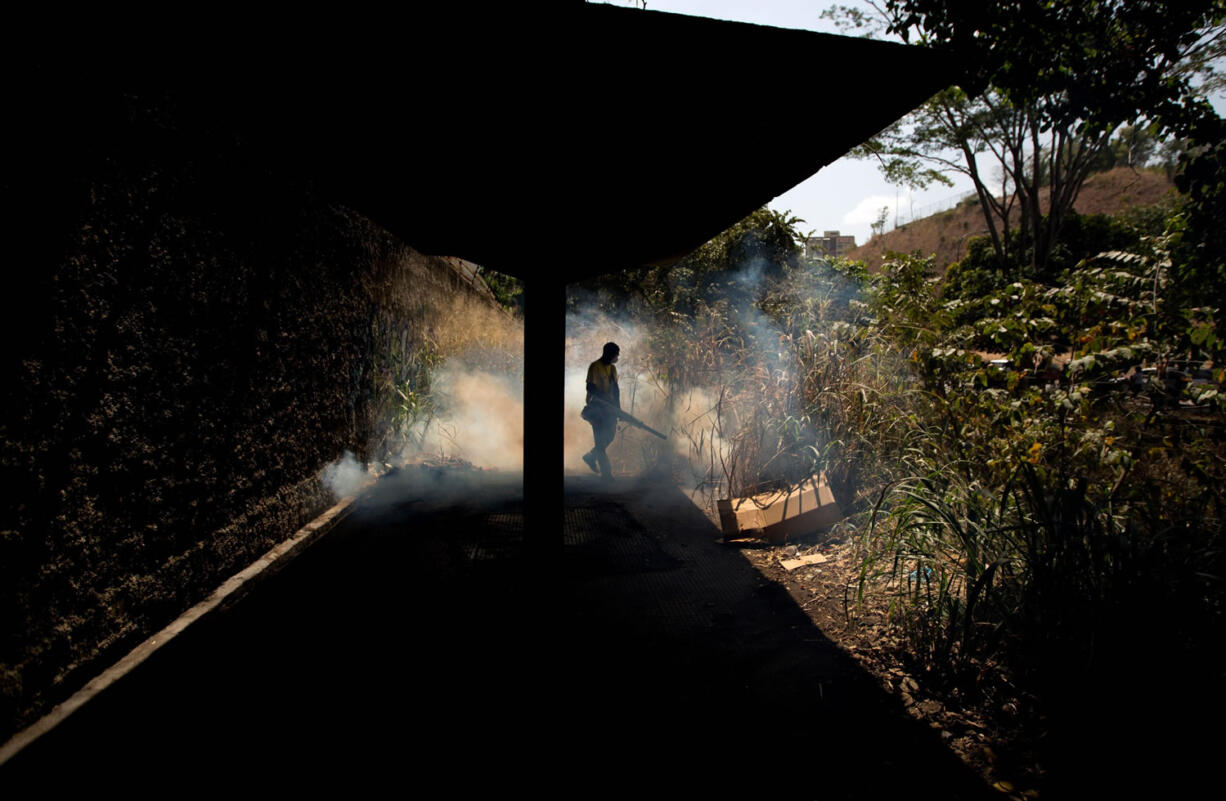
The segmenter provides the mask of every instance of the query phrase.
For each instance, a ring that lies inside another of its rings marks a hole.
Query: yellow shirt
[[[607,401],[620,405],[617,391],[617,373],[614,364],[606,363],[601,360],[596,360],[589,367],[586,380],[589,391]]]

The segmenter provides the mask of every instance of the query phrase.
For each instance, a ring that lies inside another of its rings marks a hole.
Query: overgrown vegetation
[[[522,380],[522,321],[505,306],[497,307],[486,299],[454,288],[451,294],[418,291],[413,310],[416,317],[408,320],[381,313],[371,316],[371,333],[373,357],[371,405],[380,423],[378,439],[370,444],[371,460],[392,463],[419,456],[457,458],[462,451],[474,456],[473,442],[458,442],[455,417],[465,415],[470,407],[483,405],[500,412],[490,394],[497,394],[492,377],[504,379],[509,385]],[[518,285],[514,280],[486,270],[485,281],[503,279],[503,286]],[[458,376],[471,377],[462,393],[447,383]]]
[[[849,517],[843,529],[860,539],[864,561],[849,600],[886,600],[890,621],[904,634],[905,659],[935,687],[989,704],[1003,686],[1030,700],[1020,714],[1038,717],[1064,688],[1104,670],[1130,677],[1135,633],[1142,628],[1190,681],[1215,679],[1213,632],[1223,632],[1223,488],[1226,484],[1226,375],[1218,300],[1202,297],[1193,304],[1177,254],[1186,244],[1186,207],[1175,206],[1160,229],[1150,214],[1132,212],[1116,218],[1071,218],[1055,276],[1014,277],[982,243],[941,279],[931,259],[895,253],[878,275],[854,263],[803,259],[795,245],[795,219],[762,209],[676,266],[626,273],[598,284],[605,302],[653,321],[652,368],[676,399],[703,389],[716,414],[691,429],[693,456],[707,455],[709,471],[732,495],[826,471]]]
[[[739,495],[773,483],[793,481],[810,474],[825,462],[827,443],[802,403],[799,389],[810,372],[795,360],[798,348],[818,353],[809,317],[846,313],[846,303],[836,303],[838,273],[832,269],[822,275],[803,268],[796,218],[761,209],[672,267],[643,268],[611,275],[584,285],[594,295],[601,310],[629,318],[646,330],[652,380],[666,397],[677,428],[690,439],[690,462],[706,469],[700,479]]]
[[[910,413],[926,423],[882,494],[866,531],[869,556],[860,590],[882,576],[898,596],[893,610],[919,650],[956,676],[1013,647],[1036,667],[1044,667],[1045,654],[1073,649],[1087,669],[1108,656],[1092,648],[1103,624],[1125,625],[1114,613],[1141,601],[1161,609],[1176,591],[1188,603],[1163,617],[1189,637],[1221,628],[1222,446],[1222,352],[1211,325],[1216,308],[1171,308],[1169,253],[1163,240],[1142,242],[1141,252],[1108,252],[1090,258],[1054,286],[1019,281],[974,299],[938,296],[938,285],[914,280],[929,264],[900,256],[874,291],[875,322],[865,332],[913,343],[913,372],[922,388]],[[975,352],[984,346],[1009,354],[999,367]]]
[[[1094,732],[1112,742],[1160,736],[1182,712],[1136,700],[1159,684],[1189,704],[1217,711],[1226,706],[1219,646],[1226,631],[1226,498],[1226,265],[1226,135],[1202,93],[1219,85],[1212,59],[1223,51],[1226,7],[1218,0],[1186,4],[1068,0],[1007,5],[887,0],[878,5],[892,33],[948,48],[974,68],[965,89],[948,91],[865,147],[898,182],[916,185],[952,168],[972,174],[989,230],[957,265],[895,252],[874,276],[855,263],[804,260],[795,244],[795,219],[762,209],[671,269],[639,270],[602,283],[607,304],[621,304],[654,323],[653,367],[674,396],[704,388],[716,415],[689,432],[730,495],[826,470],[864,557],[848,601],[881,604],[903,643],[902,657],[931,692],[1007,713],[1066,750],[1094,748],[1077,733]],[[1114,216],[1079,216],[1072,205],[1088,173],[1122,163],[1141,167],[1158,159],[1176,174],[1179,200]],[[1001,173],[980,175],[976,157],[993,154]],[[1094,723],[1070,723],[1071,708]]]

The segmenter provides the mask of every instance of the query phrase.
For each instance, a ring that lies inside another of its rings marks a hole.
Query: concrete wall
[[[316,476],[346,449],[368,459],[386,426],[391,382],[411,379],[410,358],[441,309],[473,288],[446,262],[417,254],[359,215],[317,198],[304,180],[273,174],[248,160],[240,140],[223,132],[187,130],[175,119],[173,98],[118,97],[91,119],[98,129],[25,152],[26,171],[4,185],[6,217],[13,230],[7,253],[0,455],[0,739],[28,723],[116,656],[210,592],[215,586],[333,502]]]

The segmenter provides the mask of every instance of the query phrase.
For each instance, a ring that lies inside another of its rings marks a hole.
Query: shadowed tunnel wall
[[[429,344],[431,329],[459,298],[489,304],[447,261],[419,255],[364,218],[314,197],[310,186],[249,163],[237,136],[185,126],[170,95],[142,97],[113,93],[56,121],[52,140],[34,143],[16,175],[10,170],[3,185],[6,219],[13,227],[6,257],[11,294],[5,324],[0,455],[4,491],[0,525],[0,741],[70,693],[103,665],[209,593],[217,585],[333,502],[316,476],[347,448],[363,459],[377,457],[394,381],[404,382],[413,354]]]

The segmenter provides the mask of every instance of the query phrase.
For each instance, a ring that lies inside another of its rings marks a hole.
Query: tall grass
[[[859,599],[884,593],[889,616],[904,634],[912,653],[952,680],[966,678],[991,661],[1007,662],[1022,671],[1050,676],[1054,667],[1081,675],[1103,668],[1125,648],[1133,625],[1158,625],[1186,643],[1222,628],[1222,482],[1226,475],[1220,409],[1202,402],[1205,390],[1187,391],[1181,407],[1164,391],[1129,393],[1117,357],[1121,350],[1138,357],[1164,349],[1152,291],[1156,278],[1137,257],[1135,286],[1150,293],[1143,303],[1115,304],[1150,316],[1149,322],[1078,313],[1089,333],[1071,332],[1070,339],[1085,344],[1073,381],[1044,384],[1022,380],[1003,383],[980,358],[957,346],[974,343],[973,335],[948,324],[929,337],[932,301],[899,295],[925,291],[905,274],[915,265],[899,264],[877,286],[867,337],[911,349],[909,389],[876,385],[885,401],[874,406],[872,418],[858,414],[868,396],[858,382],[841,384],[845,401],[832,416],[851,410],[862,435],[878,446],[873,473],[886,481],[876,494],[862,534],[864,560],[855,591]],[[1120,274],[1086,271],[1083,284],[1106,276],[1118,286]],[[1089,285],[1081,294],[1102,299],[1104,291]],[[1103,332],[1131,338],[1124,349]],[[1027,330],[1022,313],[1012,312],[1020,330]],[[1099,373],[1084,372],[1097,362]]]
[[[749,300],[728,295],[713,281],[701,293],[655,278],[667,290],[648,302],[658,321],[651,348],[661,385],[671,398],[701,480],[736,495],[825,471],[862,547],[863,561],[853,592],[860,599],[881,599],[913,655],[950,680],[967,679],[993,663],[1007,663],[1032,676],[1059,669],[1094,670],[1120,654],[1132,620],[1140,620],[1195,648],[1201,629],[1223,631],[1223,489],[1226,485],[1226,374],[1219,357],[1210,384],[1173,390],[1158,379],[1139,386],[1128,371],[1176,359],[1204,359],[1223,350],[1212,338],[1214,310],[1165,308],[1170,263],[1156,247],[1148,254],[1105,254],[1054,288],[1031,282],[993,283],[966,297],[944,298],[930,260],[899,256],[871,278],[855,265],[815,261],[776,271]],[[986,361],[985,352],[1009,354],[1014,368],[1004,371]],[[1057,379],[1054,358],[1063,350],[1072,365]]]

